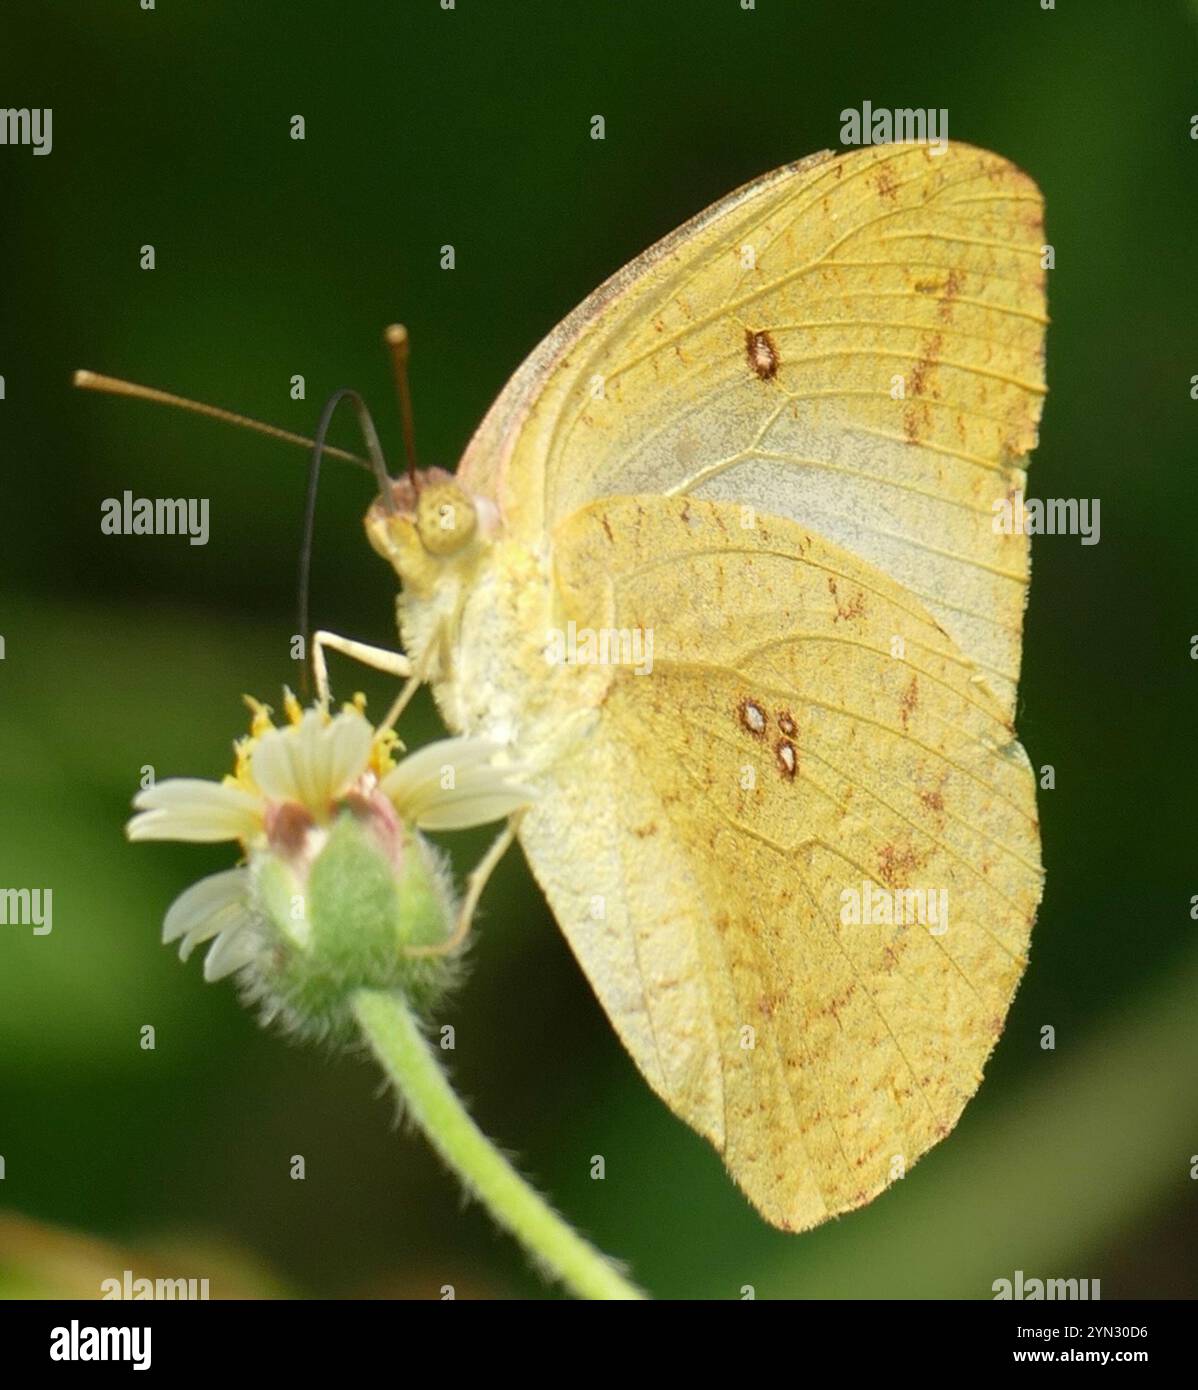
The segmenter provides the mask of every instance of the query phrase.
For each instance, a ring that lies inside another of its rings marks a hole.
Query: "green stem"
[[[498,1221],[520,1241],[537,1262],[582,1297],[594,1299],[640,1299],[644,1295],[619,1274],[607,1258],[578,1235],[513,1168],[476,1125],[453,1090],[408,1003],[399,993],[360,989],[353,998],[353,1010],[364,1035],[415,1120],[439,1154]]]

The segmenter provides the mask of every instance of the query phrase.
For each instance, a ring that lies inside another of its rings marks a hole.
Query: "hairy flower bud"
[[[289,693],[284,701],[289,724],[276,729],[266,708],[251,700],[254,717],[249,738],[237,742],[235,771],[220,784],[188,779],[169,780],[139,793],[128,829],[130,839],[239,840],[244,853],[243,866],[210,876],[183,893],[166,913],[164,941],[179,941],[183,959],[200,943],[211,941],[203,972],[209,981],[235,974],[246,998],[259,1004],[266,1021],[278,1020],[293,1030],[341,1038],[353,1030],[348,1001],[357,989],[399,989],[418,1008],[428,1008],[455,979],[457,955],[451,948],[457,907],[445,858],[420,832],[420,825],[441,829],[480,824],[507,815],[531,797],[495,745],[476,739],[446,739],[397,762],[395,735],[369,726],[360,699],[334,716],[319,706],[304,711]]]

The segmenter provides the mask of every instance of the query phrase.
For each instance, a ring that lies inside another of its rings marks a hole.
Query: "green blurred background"
[[[989,1297],[992,1280],[1014,1274],[1100,1278],[1104,1297],[1193,1296],[1197,1289],[1198,1034],[1194,838],[1195,421],[1196,313],[1195,24],[1181,5],[1019,0],[903,4],[564,0],[281,4],[46,1],[4,13],[0,103],[54,108],[53,156],[0,147],[0,460],[0,786],[0,883],[54,887],[53,934],[0,927],[0,1292],[89,1295],[120,1269],[211,1277],[213,1292],[437,1297],[544,1293],[520,1255],[395,1119],[371,1064],[288,1046],[157,943],[163,911],[178,890],[230,861],[226,847],[126,846],[120,831],[143,763],[166,775],[220,776],[243,723],[242,690],[273,700],[286,679],[305,458],[301,452],[160,408],[71,392],[70,370],[86,365],[311,431],[326,392],[350,383],[364,391],[398,454],[382,325],[399,317],[411,327],[418,441],[424,462],[452,465],[489,402],[534,342],[605,276],[692,213],[766,169],[837,142],[843,106],[947,107],[950,135],[1003,152],[1043,187],[1057,268],[1051,273],[1047,408],[1029,492],[1102,498],[1102,543],[1037,539],[1019,724],[1035,765],[1053,764],[1057,788],[1041,795],[1047,886],[1028,973],[984,1086],[953,1136],[872,1206],[800,1237],[769,1230],[737,1194],[716,1156],[649,1093],[615,1039],[516,854],[492,883],[468,981],[453,1007],[455,1076],[480,1121],[576,1222],[659,1296],[907,1296]],[[383,645],[393,641],[393,579],[361,534],[368,480],[332,463],[323,482],[314,570],[315,622]],[[100,535],[100,500],[122,493],[211,498],[212,542]],[[393,687],[339,664],[334,681],[382,706]],[[466,869],[487,838],[455,836],[455,863]],[[413,742],[437,728],[427,703],[407,727]],[[306,1182],[288,1179],[294,1153],[307,1156]],[[289,399],[292,374],[306,376],[307,401]],[[153,274],[137,266],[145,242],[158,250]],[[438,268],[441,244],[456,246],[456,270]],[[606,141],[588,138],[593,113],[606,116]],[[589,1178],[594,1153],[607,1156],[606,1181]],[[294,113],[306,117],[306,141],[287,136]],[[138,1047],[144,1023],[157,1028],[156,1051]]]

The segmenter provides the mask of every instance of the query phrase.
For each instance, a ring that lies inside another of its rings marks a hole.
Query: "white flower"
[[[170,779],[137,793],[127,833],[131,840],[239,841],[248,864],[212,875],[186,890],[168,910],[163,929],[164,942],[179,941],[183,960],[198,945],[212,940],[205,963],[205,979],[216,980],[266,958],[278,932],[258,899],[258,873],[270,860],[301,896],[312,866],[326,844],[332,822],[347,809],[370,830],[381,853],[399,877],[409,843],[408,827],[433,830],[465,828],[500,819],[530,802],[533,794],[500,748],[489,740],[465,738],[441,740],[395,763],[396,736],[389,730],[376,731],[364,716],[362,698],[333,715],[318,706],[304,711],[288,691],[285,697],[286,726],[276,729],[265,706],[248,700],[254,714],[250,735],[235,744],[235,771],[220,783],[196,779]],[[303,944],[308,925],[300,920],[287,930],[292,944]]]
[[[240,841],[248,851],[257,841],[294,830],[305,818],[314,825],[326,825],[347,793],[372,774],[374,787],[380,771],[390,768],[389,741],[376,741],[374,730],[358,709],[350,706],[334,717],[316,708],[301,712],[291,697],[288,701],[289,726],[277,730],[269,721],[269,711],[257,704],[251,736],[236,745],[237,769],[221,783],[195,779],[170,779],[139,792],[133,801],[138,813],[126,828],[130,840]]]

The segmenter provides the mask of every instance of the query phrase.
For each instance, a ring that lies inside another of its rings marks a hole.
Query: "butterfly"
[[[531,353],[488,412],[454,474],[436,469],[385,482],[365,521],[368,538],[398,573],[401,655],[318,633],[317,682],[328,688],[319,641],[430,687],[449,730],[506,749],[533,796],[495,848],[515,837],[601,1005],[647,1083],[681,1119],[710,1141],[755,1208],[774,1226],[799,1231],[871,1200],[952,1129],[979,1082],[1023,972],[1042,881],[1034,773],[1013,727],[1029,563],[1027,534],[994,521],[1022,490],[1045,391],[1042,197],[1030,178],[1001,157],[956,142],[939,154],[915,143],[818,154],[749,183],[667,236],[600,286]]]
[[[1027,538],[995,528],[996,506],[1022,490],[1045,391],[1042,199],[1032,180],[1005,160],[975,148],[899,144],[813,157],[775,171],[724,198],[612,276],[536,347],[489,411],[454,475],[401,483],[368,514],[367,534],[398,572],[403,643],[453,732],[493,738],[529,768],[536,797],[517,829],[530,866],[607,1015],[650,1087],[719,1152],[733,1177],[767,1221],[796,1231],[869,1201],[950,1130],[977,1087],[1022,973],[1042,882],[1034,776],[1013,724],[1029,566]],[[589,634],[589,659],[553,660],[562,633]],[[912,921],[921,894],[944,905],[940,922]],[[651,670],[631,659],[636,633],[652,642]]]

